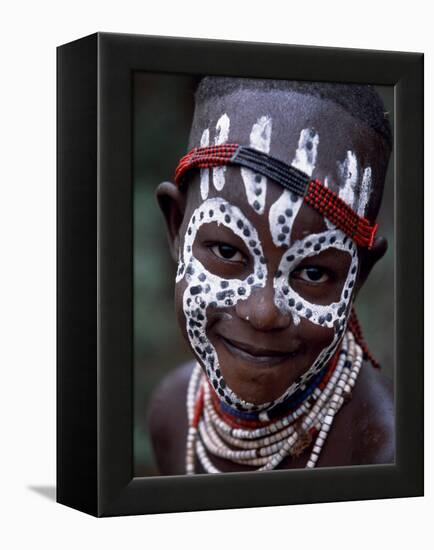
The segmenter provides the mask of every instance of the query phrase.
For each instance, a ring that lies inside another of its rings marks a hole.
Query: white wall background
[[[7,549],[24,548],[68,549],[129,546],[166,548],[170,545],[192,548],[311,548],[358,549],[405,546],[425,548],[432,544],[433,492],[433,405],[431,349],[427,347],[426,406],[426,498],[408,499],[134,517],[98,520],[54,503],[55,457],[55,46],[97,31],[104,31],[393,50],[422,51],[426,53],[426,182],[433,180],[432,162],[433,66],[432,18],[429,14],[429,3],[419,0],[403,3],[366,0],[359,3],[316,0],[298,3],[289,0],[196,2],[192,0],[147,2],[143,1],[20,1],[4,3],[0,11],[0,65],[1,69],[0,104],[0,258],[0,364],[1,372],[0,395],[0,547]],[[432,327],[429,312],[433,310],[433,250],[426,258],[427,302],[427,341]],[[433,234],[433,185],[426,188],[427,220],[427,247]]]

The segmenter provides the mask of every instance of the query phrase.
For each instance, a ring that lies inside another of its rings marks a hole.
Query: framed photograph
[[[97,33],[58,48],[58,441],[57,502],[97,516],[106,516],[414,496],[423,495],[423,54]]]

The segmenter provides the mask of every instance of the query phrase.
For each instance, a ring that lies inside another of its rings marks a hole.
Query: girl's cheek
[[[184,336],[187,337],[186,324],[186,319],[185,314],[183,308],[183,297],[187,284],[184,279],[179,282],[175,284],[175,299],[176,315],[178,323],[181,329]]]
[[[302,333],[303,338],[306,343],[306,347],[311,349],[312,354],[317,354],[332,343],[335,336],[335,330],[332,328],[322,327],[316,324],[312,323],[303,318],[298,328]]]

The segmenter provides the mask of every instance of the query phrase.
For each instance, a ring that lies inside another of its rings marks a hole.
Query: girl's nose
[[[272,280],[263,288],[255,288],[247,300],[240,300],[236,306],[236,312],[239,317],[249,322],[255,329],[263,331],[268,331],[287,328],[292,322],[291,314],[286,312],[279,310],[274,302],[274,290]]]

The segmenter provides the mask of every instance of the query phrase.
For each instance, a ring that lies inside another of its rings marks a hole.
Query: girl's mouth
[[[232,355],[245,361],[263,367],[271,367],[282,363],[289,359],[294,358],[297,354],[297,350],[289,351],[283,351],[270,349],[248,343],[240,342],[220,335],[220,338],[226,348]]]

